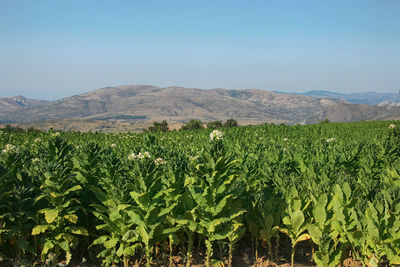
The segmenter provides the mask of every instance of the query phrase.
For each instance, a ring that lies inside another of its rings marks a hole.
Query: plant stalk
[[[206,261],[205,263],[206,267],[210,267],[211,259],[213,252],[212,246],[212,242],[210,240],[206,239],[205,241],[206,247]]]
[[[232,261],[233,249],[233,245],[234,245],[230,240],[228,247],[229,245],[229,249],[228,262],[228,267],[232,267]]]
[[[194,234],[190,233],[188,235],[188,243],[187,258],[186,267],[190,267],[191,263],[192,254],[193,240],[193,235]]]

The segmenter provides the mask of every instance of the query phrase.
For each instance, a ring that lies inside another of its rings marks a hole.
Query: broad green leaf
[[[59,211],[60,210],[54,209],[46,209],[39,211],[42,213],[44,213],[46,222],[50,224],[51,223],[57,218]]]
[[[102,244],[110,238],[109,236],[102,236],[94,240],[92,244],[95,245]]]
[[[217,215],[223,210],[227,203],[228,199],[233,197],[232,195],[228,195],[226,196],[218,203],[213,212],[214,216]]]
[[[84,228],[83,227],[71,226],[69,228],[68,226],[68,231],[73,234],[87,236],[89,235],[88,231]]]
[[[118,207],[118,211],[124,210],[132,206],[128,204],[119,204]]]
[[[119,257],[121,257],[122,253],[123,255],[124,248],[124,244],[120,244],[120,245],[117,251],[116,250],[116,255]]]
[[[43,233],[51,227],[50,225],[39,225],[35,226],[32,230],[32,235],[37,235]]]
[[[318,224],[322,226],[325,225],[327,216],[325,207],[323,205],[318,204],[314,207],[313,211],[313,214],[315,219]]]
[[[116,238],[111,238],[103,242],[104,247],[108,249],[113,248],[117,245],[118,241],[118,239]]]
[[[46,255],[50,249],[51,250],[54,246],[54,245],[53,241],[49,240],[48,241],[47,240],[43,246],[42,253],[42,255]]]
[[[80,185],[76,185],[68,189],[64,192],[64,195],[66,195],[70,193],[71,192],[77,191],[78,190],[82,190],[82,187]]]
[[[292,216],[292,225],[293,229],[297,232],[303,224],[305,219],[304,220],[304,215],[302,211],[300,210],[295,210]]]
[[[140,236],[144,244],[147,246],[149,243],[150,238],[144,226],[145,225],[139,225],[137,229]]]
[[[307,228],[307,230],[310,235],[312,239],[317,245],[321,246],[321,242],[322,234],[321,230],[316,226],[314,225],[308,225]]]
[[[68,214],[70,215],[65,215],[64,218],[74,224],[76,224],[78,220],[78,217],[77,216],[73,214]]]
[[[134,245],[126,247],[123,252],[122,254],[126,256],[134,256],[136,252],[137,247],[139,246],[138,244],[134,244]]]
[[[283,223],[287,226],[291,226],[292,225],[292,221],[290,217],[288,216],[284,216],[282,219]]]
[[[301,235],[296,239],[295,244],[296,244],[303,241],[311,239],[310,235],[306,233],[305,233]]]
[[[135,237],[136,237],[136,235],[135,231],[131,230],[129,230],[122,236],[122,240],[126,241],[131,239]]]
[[[344,194],[345,195],[347,200],[349,200],[351,196],[351,190],[350,185],[346,182],[342,184],[342,190]]]
[[[271,229],[273,226],[275,219],[273,215],[272,214],[268,214],[265,218],[264,225],[266,229],[267,230]]]
[[[66,264],[68,265],[70,262],[72,258],[72,253],[69,252],[71,251],[66,251]]]
[[[300,199],[295,198],[292,203],[293,203],[292,207],[294,211],[301,210],[302,204]]]
[[[320,251],[318,251],[314,253],[314,260],[318,267],[319,266],[324,267],[328,267],[329,265],[329,255]]]
[[[55,192],[51,192],[50,195],[54,198],[60,197],[62,195],[60,194]]]

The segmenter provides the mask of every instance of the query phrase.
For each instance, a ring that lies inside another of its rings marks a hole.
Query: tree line
[[[229,119],[224,122],[216,120],[217,121],[211,121],[206,124],[206,128],[212,129],[216,129],[224,127],[227,128],[234,127],[238,126],[238,122],[234,119],[233,118]],[[205,128],[204,124],[201,120],[197,119],[191,119],[190,121],[183,125],[180,129],[181,130],[197,130]],[[156,121],[153,122],[153,126],[148,127],[148,131],[155,132],[161,131],[162,132],[166,132],[170,130],[168,124],[166,120],[164,120],[160,122]]]

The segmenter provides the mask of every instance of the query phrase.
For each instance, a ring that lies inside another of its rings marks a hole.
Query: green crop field
[[[390,122],[360,122],[356,123],[327,123],[301,126],[271,125],[222,128],[217,131],[210,130],[112,134],[89,133],[29,132],[21,133],[0,131],[0,265],[52,266],[77,265],[85,258],[88,266],[174,265],[176,257],[185,265],[198,264],[235,266],[236,255],[243,255],[243,248],[248,248],[252,265],[262,253],[271,261],[279,262],[283,259],[292,264],[305,252],[317,266],[336,266],[349,258],[364,265],[375,266],[400,264],[400,130]]]

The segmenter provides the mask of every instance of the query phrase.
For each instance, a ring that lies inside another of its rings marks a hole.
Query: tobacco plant
[[[65,254],[65,260],[67,265],[72,257],[72,251],[78,244],[79,236],[87,236],[88,233],[86,229],[77,225],[79,219],[77,214],[81,207],[76,194],[83,189],[72,172],[72,166],[71,157],[72,147],[60,138],[54,140],[50,140],[48,150],[50,160],[43,162],[42,170],[46,170],[40,178],[42,182],[40,195],[35,200],[35,205],[40,207],[37,213],[37,220],[38,224],[32,229],[32,236],[38,236],[42,247],[41,252],[41,258],[43,262],[50,253],[54,253],[57,258],[63,251]]]
[[[306,221],[306,218],[304,214],[308,207],[311,202],[310,200],[306,202],[301,200],[298,195],[298,193],[294,188],[290,192],[290,199],[282,219],[284,226],[279,230],[290,238],[292,247],[291,258],[291,266],[293,267],[294,263],[295,248],[298,243],[306,240],[310,239],[309,234],[305,232],[308,223],[308,216]]]
[[[241,216],[245,211],[241,206],[241,202],[236,193],[239,189],[236,181],[238,177],[236,161],[231,155],[226,153],[222,140],[216,140],[211,145],[210,151],[204,151],[201,156],[200,162],[196,167],[195,176],[186,178],[185,184],[196,204],[192,211],[194,223],[199,234],[205,236],[206,252],[206,266],[210,266],[213,253],[213,241],[228,239],[229,243],[229,254],[228,259],[232,258],[233,245],[242,234]]]
[[[336,266],[340,263],[342,250],[336,239],[338,237],[334,235],[332,237],[331,225],[333,217],[333,212],[331,207],[328,203],[330,202],[330,197],[326,194],[322,194],[317,198],[315,198],[314,204],[312,209],[313,221],[307,225],[307,230],[313,242],[318,245],[318,251],[314,253],[313,258],[315,262],[318,266],[325,267],[332,267]]]

